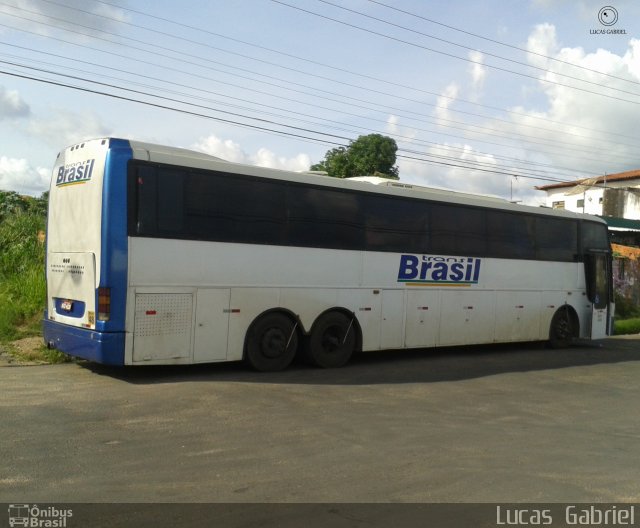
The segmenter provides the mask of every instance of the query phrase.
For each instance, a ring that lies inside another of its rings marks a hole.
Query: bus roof
[[[479,200],[487,200],[492,202],[507,203],[511,203],[506,200],[495,196],[480,194],[475,194],[447,189],[423,186],[412,184],[391,179],[374,176],[359,176],[347,178],[352,181],[360,181],[380,186],[415,190],[418,192],[426,192],[438,195],[439,194],[448,198],[453,197],[466,197]]]

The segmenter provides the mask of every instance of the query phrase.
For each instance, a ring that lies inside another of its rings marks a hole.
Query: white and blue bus
[[[44,319],[44,342],[68,355],[110,365],[184,364],[244,360],[256,370],[272,371],[286,368],[298,353],[321,368],[343,366],[355,352],[542,340],[561,347],[576,339],[598,339],[610,335],[613,315],[611,257],[606,224],[596,217],[512,204],[506,201],[416,187],[388,180],[370,179],[342,180],[314,174],[288,172],[232,163],[197,152],[108,137],[71,146],[59,154],[52,174],[47,231],[47,306]]]

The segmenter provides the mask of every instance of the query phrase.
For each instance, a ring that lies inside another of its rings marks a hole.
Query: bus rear
[[[89,141],[69,147],[59,154],[53,170],[50,188],[47,233],[46,273],[47,285],[47,303],[43,326],[45,344],[70,355],[108,364],[124,364],[124,305],[126,294],[126,262],[127,256],[126,233],[126,165],[131,156],[131,149],[127,141],[107,139]]]

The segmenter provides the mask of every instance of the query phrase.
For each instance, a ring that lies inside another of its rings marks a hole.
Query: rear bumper
[[[125,332],[112,332],[106,333],[72,326],[44,319],[43,324],[43,332],[45,344],[68,355],[106,365],[124,365],[125,341]]]

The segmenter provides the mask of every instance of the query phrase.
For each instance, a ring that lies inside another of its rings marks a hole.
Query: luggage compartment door
[[[133,346],[133,362],[155,362],[159,361],[189,359],[191,352],[192,319],[194,294],[190,293],[136,293],[135,298],[135,316]]]
[[[197,293],[196,306],[196,319],[193,363],[225,360],[227,356],[229,317],[230,289],[199,289]]]

